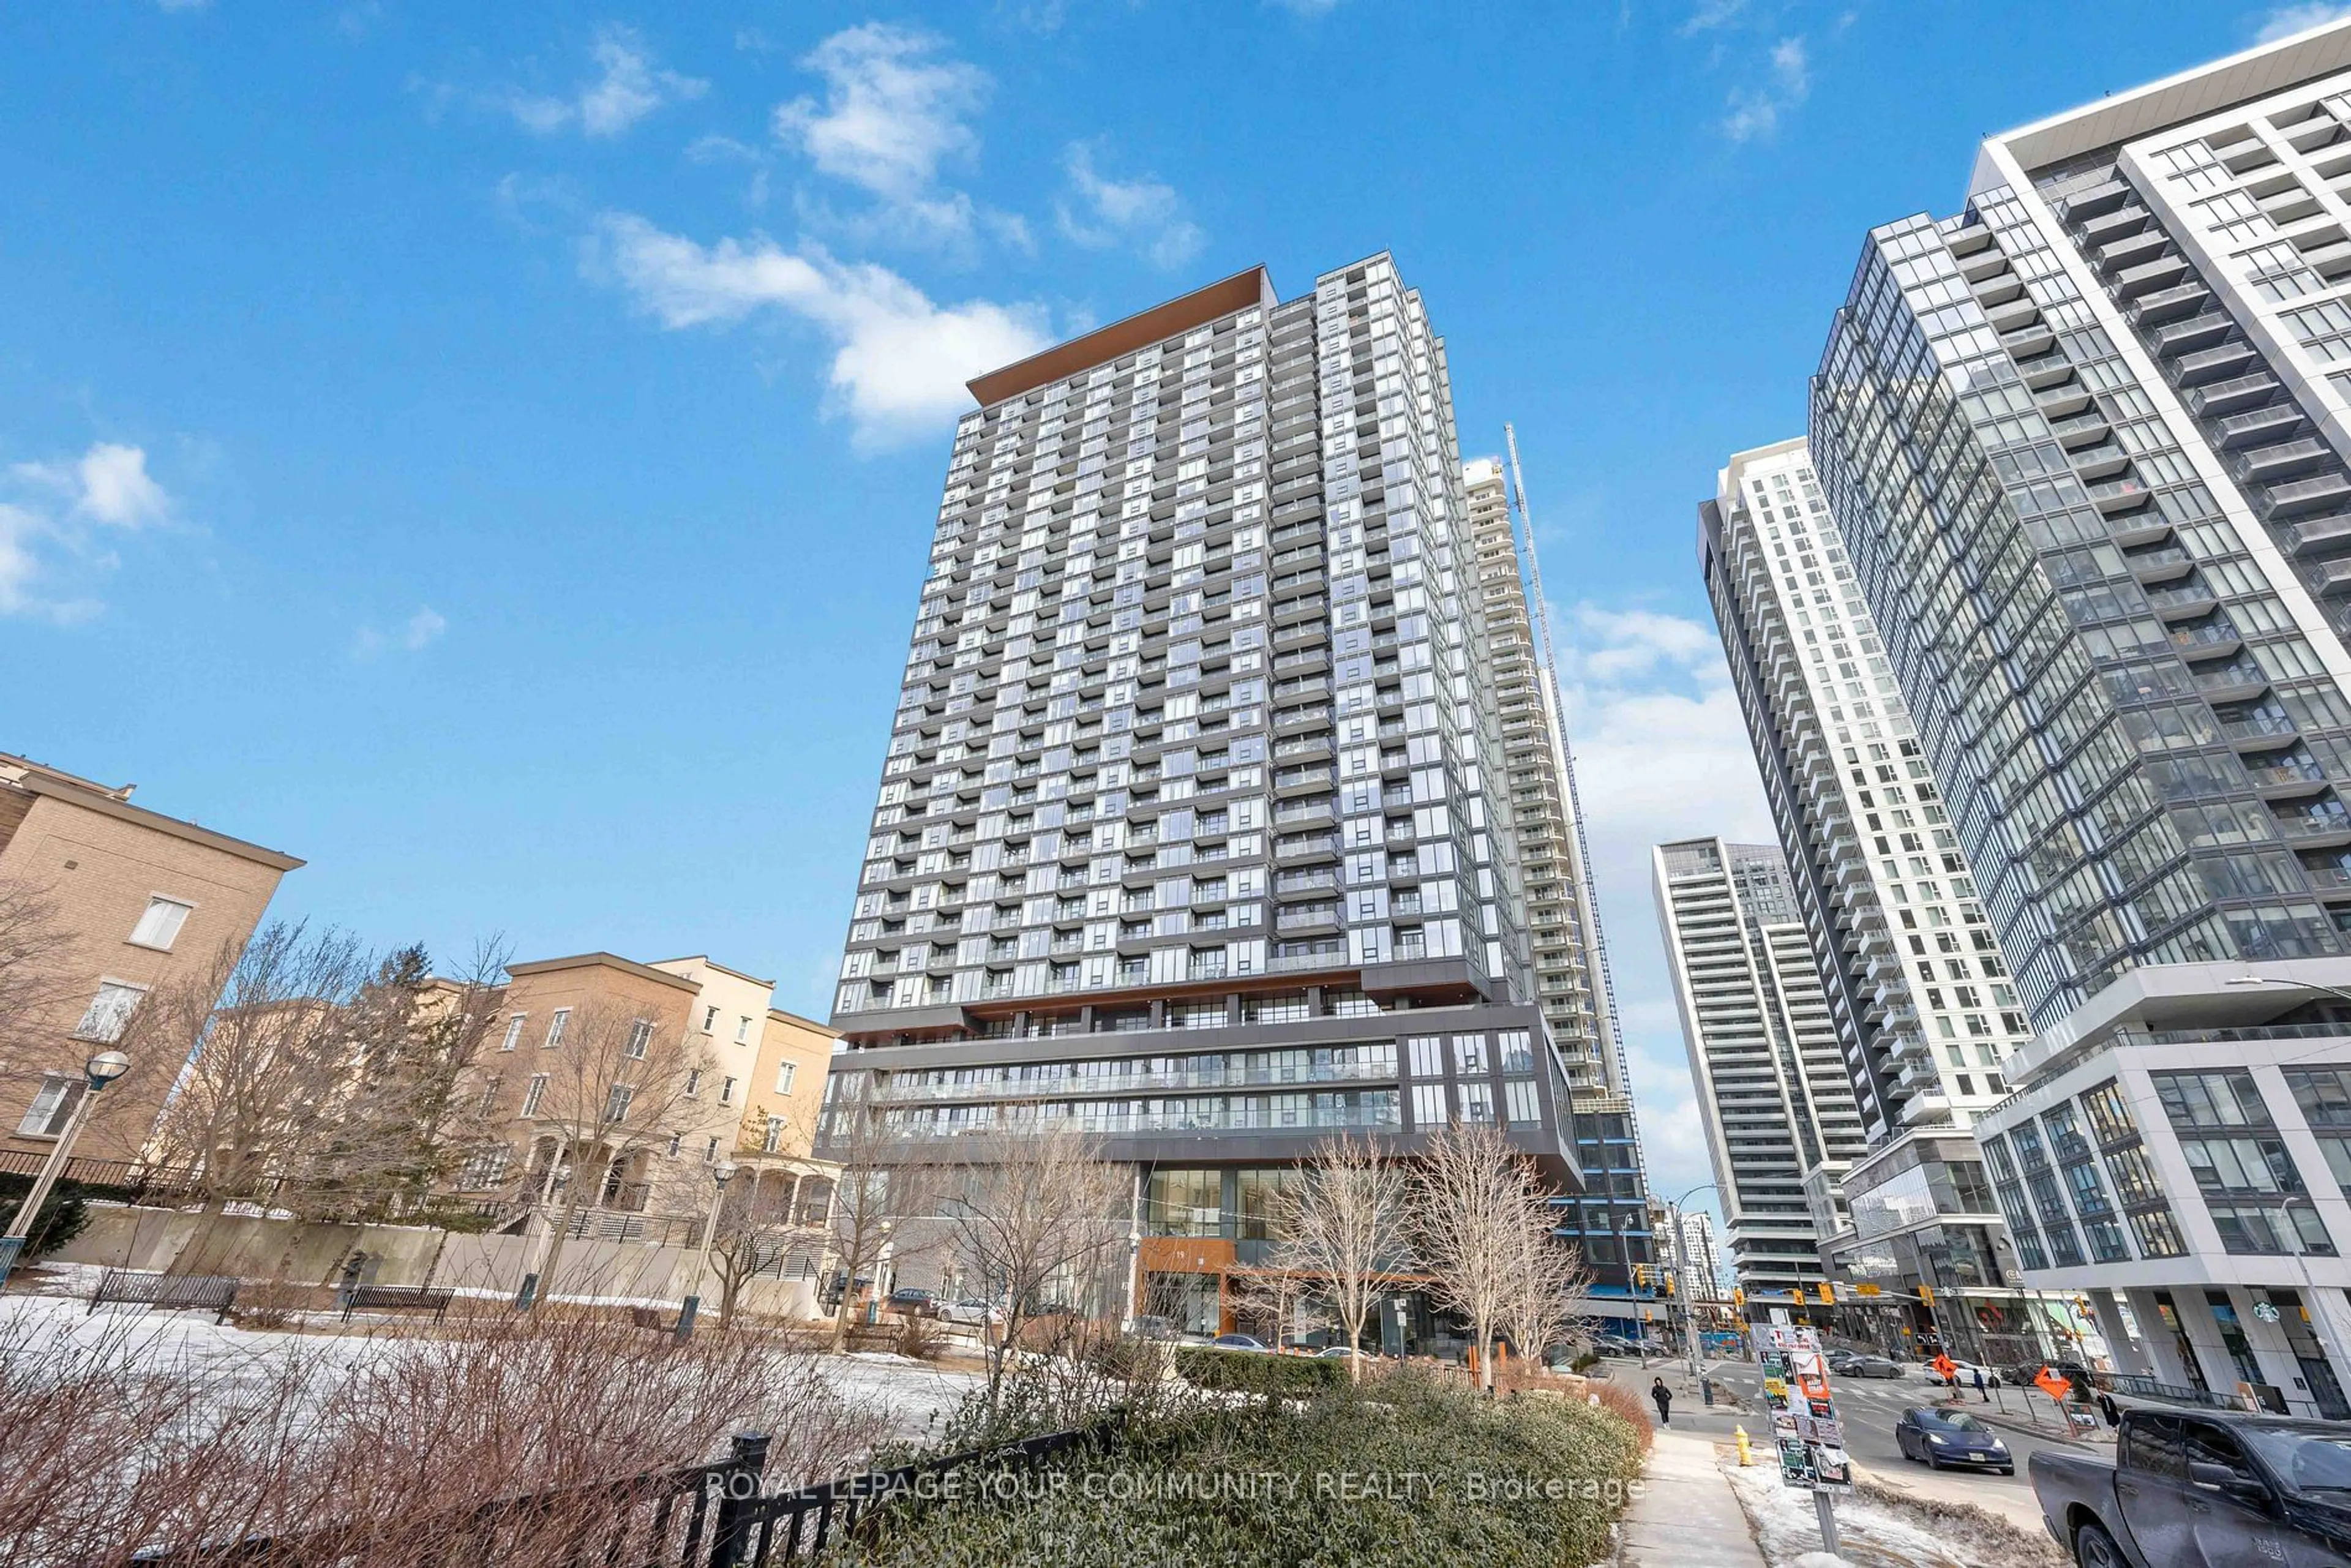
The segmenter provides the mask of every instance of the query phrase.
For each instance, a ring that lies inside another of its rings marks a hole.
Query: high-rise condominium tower
[[[1777,846],[1736,844],[1705,838],[1661,845],[1652,852],[1656,900],[1738,1284],[1750,1294],[1783,1292],[1825,1277],[1818,1248],[1824,1231],[1806,1183],[1830,1187],[1865,1147],[1864,1130],[1835,1029],[1784,860]]]
[[[1548,650],[1529,611],[1534,587],[1521,557],[1500,461],[1481,456],[1463,466],[1468,514],[1493,664],[1509,799],[1519,847],[1538,998],[1566,1065],[1584,1195],[1562,1205],[1563,1228],[1595,1262],[1596,1313],[1606,1314],[1609,1297],[1630,1288],[1641,1248],[1618,1249],[1614,1239],[1648,1232],[1646,1174],[1598,939],[1598,915],[1578,832],[1564,727]]]
[[[2342,1415],[2351,1363],[2351,1044],[2333,988],[2351,981],[2351,407],[2343,370],[2351,344],[2351,27],[2335,24],[1985,141],[1959,216],[1907,218],[1873,232],[1813,383],[1811,451],[2038,1039],[2010,1061],[2011,1098],[1980,1120],[1978,1133],[2028,1281],[2089,1292],[2111,1351],[2128,1368],[2227,1392],[2244,1383],[2278,1406]]]
[[[1734,455],[1700,512],[1699,555],[1706,583],[1871,1147],[1842,1178],[1848,1224],[1823,1237],[1832,1270],[1902,1296],[1966,1293],[1978,1313],[2030,1315],[2031,1303],[2005,1286],[1999,1220],[1978,1148],[1965,1130],[2007,1093],[1999,1064],[2030,1035],[1974,883],[1801,439]]]
[[[1351,1129],[1415,1142],[1453,1118],[1499,1124],[1570,1189],[1579,1184],[1565,1118],[1566,1071],[1535,1001],[1489,644],[1466,509],[1443,345],[1385,255],[1322,276],[1311,294],[1284,304],[1255,268],[972,382],[980,407],[958,424],[832,1017],[851,1048],[831,1076],[832,1133],[872,1081],[889,1127],[912,1141],[1061,1124],[1100,1133],[1112,1158],[1138,1167],[1144,1270],[1195,1328],[1230,1323],[1229,1276],[1262,1254],[1272,1193],[1324,1134]]]

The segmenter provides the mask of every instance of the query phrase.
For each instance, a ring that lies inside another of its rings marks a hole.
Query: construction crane
[[[1615,1063],[1615,1081],[1625,1095],[1627,1126],[1636,1151],[1640,1148],[1637,1118],[1632,1105],[1627,1059],[1619,1013],[1614,1001],[1605,933],[1598,913],[1584,815],[1581,803],[1573,749],[1564,732],[1563,706],[1553,716],[1561,732],[1554,737],[1563,771],[1578,862],[1577,893],[1589,929],[1588,936],[1599,973],[1600,1002],[1608,1022],[1608,1047]],[[1506,422],[1505,432],[1510,470],[1510,500],[1522,531],[1543,666],[1549,673],[1554,695],[1564,705],[1531,512],[1528,507],[1513,425]]]

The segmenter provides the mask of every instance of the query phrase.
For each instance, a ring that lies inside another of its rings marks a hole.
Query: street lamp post
[[[1707,1183],[1689,1189],[1667,1204],[1677,1288],[1675,1293],[1680,1300],[1684,1322],[1685,1350],[1687,1357],[1689,1375],[1694,1380],[1701,1378],[1694,1309],[1689,1294],[1688,1270],[1684,1266],[1687,1251],[1680,1206],[1689,1198],[1706,1191],[1715,1191],[1719,1197],[1719,1184]]]
[[[705,1279],[716,1226],[727,1185],[737,1169],[732,1162],[720,1160],[711,1172],[715,1186],[714,1199],[703,1229],[692,1281],[693,1289],[683,1301],[674,1337],[681,1343],[692,1336],[698,1312],[702,1288]]]
[[[1135,1327],[1140,1284],[1139,1280],[1139,1261],[1141,1236],[1139,1228],[1131,1228],[1128,1238],[1130,1251],[1125,1309],[1123,1315],[1123,1332],[1131,1333]]]
[[[4,1281],[32,1232],[33,1222],[67,1166],[72,1147],[88,1119],[99,1092],[128,1072],[132,1063],[126,1053],[111,1050],[92,1055],[86,1061],[84,1092],[74,1106],[25,1199],[21,1202],[5,1232],[0,1232],[0,1283]]]

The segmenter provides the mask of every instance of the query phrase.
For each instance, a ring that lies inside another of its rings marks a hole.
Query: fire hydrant
[[[1740,1465],[1743,1468],[1750,1467],[1752,1461],[1750,1437],[1742,1426],[1735,1427],[1735,1436]]]

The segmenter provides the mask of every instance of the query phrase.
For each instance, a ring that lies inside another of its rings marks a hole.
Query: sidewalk
[[[1668,1429],[1657,1431],[1644,1478],[1644,1493],[1625,1514],[1619,1563],[1653,1568],[1765,1568],[1765,1561],[1754,1542],[1749,1521],[1718,1461],[1713,1441]]]

